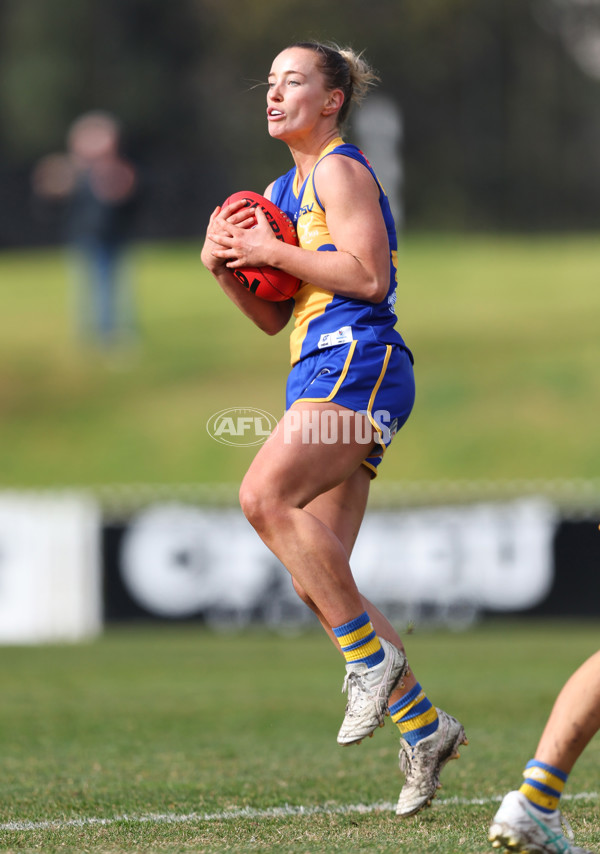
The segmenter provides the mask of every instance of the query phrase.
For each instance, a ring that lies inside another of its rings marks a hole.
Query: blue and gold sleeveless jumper
[[[290,336],[291,370],[287,391],[287,408],[296,400],[332,401],[355,411],[365,412],[380,434],[381,452],[366,459],[364,464],[375,472],[383,450],[408,417],[414,402],[414,380],[412,370],[412,355],[396,328],[397,234],[388,199],[371,166],[360,150],[338,137],[326,146],[303,184],[299,186],[295,167],[274,182],[270,199],[295,222],[301,248],[317,251],[336,251],[327,227],[326,214],[317,192],[314,175],[319,163],[330,154],[347,156],[357,161],[369,170],[379,189],[379,202],[387,231],[390,256],[390,278],[387,296],[380,304],[331,293],[309,282],[303,282],[294,299],[294,327]],[[381,411],[386,417],[377,417]]]

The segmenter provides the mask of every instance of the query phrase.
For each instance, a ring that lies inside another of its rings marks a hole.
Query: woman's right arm
[[[222,248],[208,236],[209,232],[215,233],[220,230],[220,223],[233,216],[232,221],[241,225],[246,218],[241,202],[223,209],[217,207],[211,216],[201,255],[202,263],[213,276],[224,292],[239,309],[263,331],[270,335],[275,335],[287,325],[293,310],[293,299],[280,302],[271,302],[260,298],[245,289],[226,266],[226,259],[216,257],[213,252]]]

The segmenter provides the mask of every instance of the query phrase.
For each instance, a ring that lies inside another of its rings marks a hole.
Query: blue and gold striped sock
[[[418,682],[410,691],[388,708],[392,719],[397,725],[403,738],[412,746],[416,744],[422,739],[436,731],[439,724],[437,711],[425,694]]]
[[[553,812],[557,809],[568,775],[559,769],[535,759],[531,759],[527,764],[523,773],[524,781],[519,790],[536,808],[545,813]]]
[[[378,637],[374,630],[367,612],[366,611],[358,617],[338,627],[333,627],[333,631],[339,643],[347,663],[364,662],[369,669],[381,662],[385,654]]]

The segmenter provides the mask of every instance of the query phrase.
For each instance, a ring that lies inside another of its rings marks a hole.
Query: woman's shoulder
[[[371,181],[372,170],[366,158],[355,145],[344,143],[335,148],[317,162],[314,172],[315,179],[320,183],[324,182],[328,183],[351,179],[361,182],[366,179]]]

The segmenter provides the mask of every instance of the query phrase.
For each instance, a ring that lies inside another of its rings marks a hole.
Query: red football
[[[261,298],[270,301],[283,301],[293,297],[301,284],[301,280],[277,268],[268,266],[264,267],[243,267],[232,270],[233,274],[244,287]],[[277,239],[293,245],[298,245],[298,237],[294,226],[288,215],[265,197],[252,191],[240,191],[229,196],[223,203],[223,207],[241,199],[245,200],[250,208],[260,207],[267,219]]]

